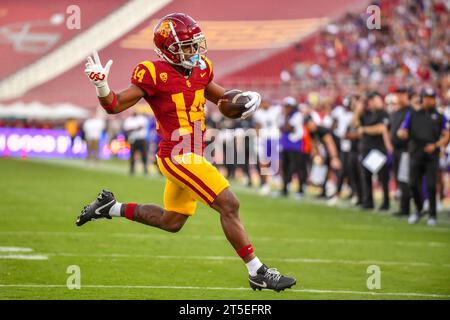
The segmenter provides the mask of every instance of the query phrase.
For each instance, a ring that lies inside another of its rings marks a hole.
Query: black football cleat
[[[294,278],[281,275],[275,268],[269,268],[263,264],[257,271],[257,276],[249,276],[249,281],[250,287],[254,290],[259,289],[257,290],[268,289],[273,290],[279,292],[289,288],[296,284],[296,279]]]
[[[109,212],[110,208],[117,202],[112,192],[106,190],[102,190],[102,191],[93,202],[83,208],[80,215],[77,219],[76,224],[77,226],[81,226],[87,222],[93,220],[104,218],[111,219]]]

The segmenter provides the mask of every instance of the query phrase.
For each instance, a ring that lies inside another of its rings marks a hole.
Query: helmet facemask
[[[178,41],[170,45],[167,50],[175,56],[179,56],[179,63],[173,62],[173,64],[180,65],[187,69],[191,69],[197,66],[202,63],[201,56],[202,55],[206,54],[207,50],[205,36],[204,38],[203,32],[195,35],[193,39],[182,41]]]

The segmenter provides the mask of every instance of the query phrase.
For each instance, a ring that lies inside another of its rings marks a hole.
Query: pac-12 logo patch
[[[160,77],[161,81],[166,82],[167,82],[168,78],[168,74],[166,72],[162,72],[161,74],[160,72]]]

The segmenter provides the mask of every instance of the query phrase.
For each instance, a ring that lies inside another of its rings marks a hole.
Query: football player
[[[158,132],[161,137],[157,159],[158,167],[166,178],[164,194],[164,207],[154,204],[121,203],[116,200],[112,192],[103,190],[91,204],[85,206],[76,223],[79,227],[92,219],[122,217],[170,232],[178,232],[195,212],[198,201],[202,202],[219,212],[222,227],[228,240],[246,264],[249,274],[249,284],[253,290],[269,289],[277,291],[283,290],[296,284],[296,279],[282,275],[274,268],[269,268],[261,262],[255,254],[239,217],[239,201],[230,188],[229,182],[222,176],[216,168],[203,157],[203,136],[205,129],[204,109],[205,99],[217,104],[227,91],[213,81],[214,74],[211,61],[205,56],[207,51],[205,37],[197,22],[186,14],[176,13],[164,16],[154,28],[154,38],[155,50],[160,60],[140,62],[134,69],[131,76],[131,85],[126,89],[116,93],[108,88],[108,75],[113,60],[109,60],[104,67],[96,51],[87,60],[85,72],[95,87],[99,101],[108,114],[117,114],[135,105],[143,97],[152,108],[157,121]],[[261,101],[260,95],[255,92],[244,92],[243,95],[249,97],[249,101],[246,105],[247,110],[241,115],[245,119],[256,111]]]

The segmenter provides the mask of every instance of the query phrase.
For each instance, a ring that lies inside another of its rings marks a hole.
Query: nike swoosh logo
[[[266,282],[262,281],[264,282],[262,284],[255,282],[250,279],[249,280],[249,281],[258,286],[264,288],[268,287],[267,286]]]
[[[100,211],[101,210],[106,207],[113,203],[114,202],[116,201],[114,200],[113,200],[108,203],[100,207],[95,210],[95,214],[99,215],[101,214]]]
[[[206,74],[206,72],[202,74],[200,74],[201,78],[203,78]]]

